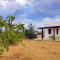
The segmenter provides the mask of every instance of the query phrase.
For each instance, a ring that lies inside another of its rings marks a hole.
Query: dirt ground
[[[0,55],[0,60],[60,60],[60,42],[54,41],[36,41],[28,40],[30,41],[26,40],[22,42],[24,43],[24,45],[20,44],[15,46],[11,46],[8,52],[5,52],[1,57]]]

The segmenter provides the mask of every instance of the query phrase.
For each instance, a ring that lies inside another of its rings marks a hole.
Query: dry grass
[[[3,56],[0,56],[0,60],[60,60],[60,42],[44,41],[30,41],[24,40],[26,41],[23,41],[25,45],[24,46],[20,44],[17,46],[11,46],[9,52],[5,52]]]

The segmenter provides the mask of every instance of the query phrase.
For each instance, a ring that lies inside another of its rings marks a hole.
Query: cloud
[[[28,2],[25,2],[27,3],[23,2],[23,0],[22,1],[18,0],[0,0],[0,15],[6,16],[11,15],[15,15],[16,16],[16,20],[17,24],[19,21],[26,24],[27,25],[31,23],[35,25],[36,27],[43,26],[45,23],[54,22],[52,21],[56,22],[60,22],[60,0],[25,0]],[[22,6],[20,3],[24,3]],[[21,2],[19,2],[19,1],[20,1]]]
[[[60,1],[58,0],[34,0],[32,3],[33,8],[36,14],[37,13],[42,13],[42,17],[43,15],[48,16],[53,16],[53,17],[60,14],[59,11],[60,13]],[[54,14],[55,13],[55,15],[51,15]]]
[[[26,18],[19,20],[21,23],[25,24],[25,26],[28,26],[29,24],[33,24],[35,27],[36,30],[38,27],[43,27],[47,24],[53,23],[51,24],[55,23],[59,23],[60,21],[60,16],[57,16],[53,18],[49,17],[41,18],[41,20],[37,20],[37,21],[26,19]]]
[[[60,1],[58,0],[34,0],[33,4],[32,2],[33,8],[34,8],[39,11],[43,11],[55,9],[60,7],[59,4],[60,6]]]
[[[5,15],[9,15],[10,12],[11,14],[11,10],[12,12],[14,7],[11,6],[13,6],[13,2],[8,0],[1,0],[0,3],[0,12],[1,10],[0,15],[7,16]]]
[[[20,5],[25,5],[29,2],[26,0],[16,0],[16,3]]]
[[[41,16],[42,17],[45,17],[43,18],[48,17],[54,17],[58,15],[59,17],[60,13],[60,1],[58,0],[52,0],[54,1],[50,0],[29,0],[28,4],[29,2],[29,4],[25,5],[25,6],[21,8],[22,7],[17,7],[19,8],[15,11],[19,13],[16,13],[18,17],[19,16],[21,15],[21,12],[23,16],[24,14],[27,15],[23,17],[26,17],[28,19],[33,20],[31,19],[35,20],[39,20]]]
[[[2,12],[6,12],[5,14],[7,15],[12,14],[14,15],[16,13],[16,15],[19,15],[19,14],[22,15],[19,13],[24,12],[22,14],[25,14],[27,16],[27,18],[30,18],[33,19],[31,17],[33,17],[34,15],[36,15],[36,14],[40,16],[34,16],[39,18],[39,17],[43,17],[44,16],[46,17],[46,16],[53,16],[53,17],[57,15],[60,15],[60,1],[59,0],[25,0],[23,1],[24,0],[20,1],[20,0],[2,0],[0,1],[0,11],[2,11]],[[22,5],[20,3],[23,2],[25,3],[24,1],[26,1],[26,4]],[[20,3],[16,3],[20,1]],[[3,11],[1,9],[3,9]],[[0,13],[1,15],[2,13]],[[31,14],[31,17],[30,17]],[[8,12],[9,12],[9,13]],[[16,12],[17,12],[17,13]],[[29,12],[30,12],[30,13]],[[40,15],[39,14],[40,14]]]
[[[42,27],[46,25],[46,24],[50,24],[53,23],[51,24],[56,23],[60,23],[60,16],[57,16],[53,18],[49,17],[42,18],[42,20],[41,21],[37,20],[39,21],[35,23],[37,23],[36,26],[37,27]]]

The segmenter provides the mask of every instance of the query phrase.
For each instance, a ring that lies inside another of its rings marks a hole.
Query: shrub
[[[55,36],[49,36],[49,38],[52,38],[50,39],[55,40]]]

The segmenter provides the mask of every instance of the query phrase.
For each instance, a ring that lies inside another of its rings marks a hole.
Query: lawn
[[[1,57],[0,55],[0,60],[60,60],[60,42],[54,41],[38,41],[28,40],[24,40],[23,42],[25,45],[20,44],[15,46],[10,46],[10,48],[8,52],[5,52]]]

